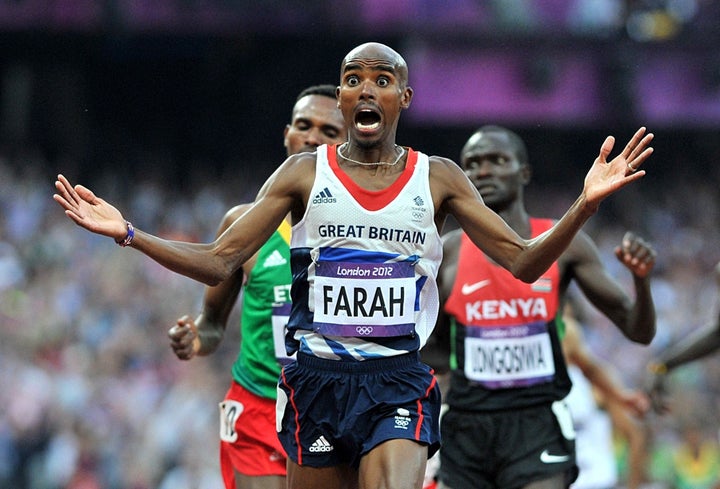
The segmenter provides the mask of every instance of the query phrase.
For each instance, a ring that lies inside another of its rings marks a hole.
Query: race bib
[[[275,357],[279,364],[286,365],[294,360],[295,355],[288,356],[286,351],[285,342],[286,327],[289,319],[291,307],[291,303],[283,303],[278,305],[273,306],[271,321],[272,321],[273,337]]]
[[[234,443],[237,439],[237,433],[235,429],[236,423],[238,419],[244,410],[244,406],[242,403],[232,400],[225,400],[219,403],[220,417],[220,439],[225,442]]]
[[[534,324],[509,327],[468,327],[465,341],[465,360],[464,371],[467,378],[480,384],[489,389],[521,387],[548,382],[554,377],[555,369],[551,341],[545,322],[532,323]]]
[[[314,330],[324,335],[354,337],[384,337],[409,335],[415,332],[414,313],[416,290],[413,264],[405,262],[392,263],[320,262],[316,265],[314,288]]]

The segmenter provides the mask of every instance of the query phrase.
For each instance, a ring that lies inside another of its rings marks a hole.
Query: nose
[[[307,132],[306,139],[306,143],[307,145],[316,147],[327,142],[321,129],[317,127],[313,127]]]
[[[365,99],[375,99],[375,94],[374,85],[371,80],[364,80],[361,85],[361,97]]]

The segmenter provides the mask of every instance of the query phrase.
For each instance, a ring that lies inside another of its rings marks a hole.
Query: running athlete
[[[444,256],[438,279],[443,310],[431,347],[444,349],[449,366],[437,365],[438,371],[451,369],[446,401],[449,408],[442,418],[443,448],[440,453],[440,487],[453,489],[502,488],[566,488],[577,474],[571,421],[563,400],[571,387],[555,321],[560,316],[567,287],[574,280],[587,298],[633,341],[648,345],[655,333],[655,316],[649,277],[655,261],[655,252],[645,241],[631,233],[626,233],[615,254],[633,275],[636,300],[632,301],[617,281],[609,276],[591,239],[583,232],[576,233],[556,262],[534,280],[520,281],[499,264],[496,258],[479,249],[462,229],[449,232],[444,237]],[[530,180],[531,172],[525,144],[517,134],[499,126],[484,126],[471,136],[461,151],[460,164],[488,207],[497,213],[522,238],[530,240],[543,236],[558,224],[553,220],[529,217],[524,205],[523,190]]]
[[[708,325],[661,352],[652,360],[648,364],[649,378],[648,382],[653,408],[656,412],[665,413],[671,409],[667,397],[666,379],[669,372],[678,367],[697,360],[703,359],[720,349],[720,308],[714,323]],[[715,265],[714,274],[716,282],[720,288],[720,263]]]
[[[232,369],[232,383],[220,406],[220,465],[226,489],[280,489],[285,487],[286,455],[278,439],[275,427],[275,404],[281,365],[290,361],[284,347],[284,329],[290,309],[290,224],[285,220],[264,245],[227,280],[216,286],[206,287],[202,311],[195,320],[185,314],[169,331],[171,346],[178,358],[185,360],[210,354],[216,350],[223,337],[228,317],[243,287],[240,322],[242,345]],[[347,133],[342,115],[338,109],[334,85],[317,85],[306,88],[297,96],[289,124],[284,129],[284,145],[288,155],[315,151],[319,145],[345,142]],[[249,208],[252,204],[240,204],[227,212],[219,227],[218,236]]]
[[[565,399],[571,414],[576,435],[576,457],[579,475],[572,485],[572,489],[607,489],[619,486],[620,468],[615,454],[614,439],[616,433],[627,445],[626,473],[623,486],[629,489],[638,489],[646,480],[646,456],[647,448],[645,430],[640,421],[649,409],[650,401],[642,391],[627,389],[620,381],[612,366],[593,354],[585,343],[581,327],[570,306],[566,306],[563,316],[564,331],[562,347],[568,366],[568,372],[573,386]]]
[[[339,488],[343,487],[417,489],[422,486],[427,458],[438,449],[440,398],[434,374],[417,356],[436,323],[438,308],[436,274],[442,255],[440,231],[448,214],[469,232],[473,242],[520,279],[532,283],[555,261],[606,197],[645,175],[638,167],[650,156],[652,135],[640,128],[618,156],[607,162],[615,140],[608,136],[587,175],[582,193],[565,215],[539,239],[523,239],[487,206],[457,164],[450,159],[426,155],[395,143],[400,113],[409,107],[413,96],[404,59],[390,47],[374,42],[355,47],[342,60],[336,96],[349,132],[347,144],[318,147],[317,151],[290,156],[263,185],[253,206],[211,244],[168,241],[131,227],[117,209],[81,185],[74,186],[59,174],[54,197],[70,219],[88,230],[114,238],[119,244],[137,249],[169,269],[213,286],[228,278],[266,242],[288,213],[292,213],[291,264],[292,270],[291,311],[286,338],[287,353],[297,353],[297,360],[282,369],[278,397],[278,432],[288,456],[288,486],[293,489]]]

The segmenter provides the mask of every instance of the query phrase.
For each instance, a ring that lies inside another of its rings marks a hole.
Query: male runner
[[[619,486],[620,468],[616,458],[614,442],[616,433],[627,445],[627,470],[624,486],[628,489],[638,489],[646,481],[647,443],[645,429],[640,420],[650,408],[649,398],[641,391],[627,389],[620,381],[612,366],[591,352],[584,339],[582,328],[570,307],[566,306],[563,321],[565,333],[562,340],[562,348],[568,363],[568,371],[573,386],[565,400],[571,413],[576,434],[576,459],[580,474],[572,485],[572,489],[609,489]]]
[[[224,400],[220,404],[220,465],[226,489],[281,489],[285,487],[286,455],[278,439],[275,427],[275,404],[281,364],[290,360],[285,351],[284,330],[290,307],[290,224],[285,220],[256,254],[247,261],[227,280],[216,286],[206,287],[202,311],[195,320],[185,314],[169,331],[172,349],[180,359],[189,360],[196,355],[203,356],[215,351],[223,337],[229,315],[243,287],[240,325],[241,331],[241,348],[232,369],[232,382]],[[347,131],[335,97],[335,87],[331,85],[317,85],[306,88],[298,95],[290,119],[284,130],[284,145],[288,155],[315,151],[321,144],[335,144],[346,140]],[[240,204],[227,212],[219,227],[218,237],[253,204]]]
[[[442,420],[443,448],[440,453],[440,487],[453,489],[502,488],[566,488],[576,476],[572,423],[563,400],[571,387],[560,343],[560,333],[555,323],[561,314],[567,288],[573,280],[596,307],[610,318],[630,340],[645,344],[651,341],[655,333],[655,315],[648,276],[654,265],[655,251],[641,239],[628,232],[615,253],[633,275],[636,299],[632,301],[617,282],[609,276],[591,239],[583,232],[577,233],[555,263],[536,280],[524,284],[471,242],[461,228],[444,236],[444,257],[438,277],[443,311],[433,344],[448,351],[451,371],[446,403],[449,407]],[[518,135],[502,127],[486,125],[471,136],[461,151],[460,165],[479,192],[485,204],[499,215],[521,238],[530,239],[544,236],[557,222],[529,216],[524,206],[523,189],[530,182],[531,170],[525,145]]]

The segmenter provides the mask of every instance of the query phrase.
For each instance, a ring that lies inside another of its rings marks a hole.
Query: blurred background
[[[609,268],[632,291],[631,278],[612,253],[628,228],[651,240],[659,253],[653,284],[659,317],[657,337],[648,348],[632,344],[589,306],[580,312],[592,350],[616,366],[628,386],[642,387],[646,362],[653,354],[717,317],[717,288],[711,270],[720,259],[720,1],[705,0],[165,0],[0,0],[0,488],[221,488],[218,465],[218,404],[230,382],[230,368],[240,342],[235,313],[219,353],[184,363],[171,353],[165,333],[179,315],[198,313],[203,286],[169,272],[138,253],[76,228],[51,199],[54,178],[59,171],[117,205],[137,226],[165,237],[209,241],[227,207],[253,199],[260,185],[285,156],[281,135],[298,91],[311,84],[338,82],[341,57],[358,44],[375,39],[396,48],[408,61],[415,98],[400,123],[397,141],[425,152],[457,158],[466,139],[482,123],[508,126],[525,138],[535,173],[526,198],[531,212],[559,218],[579,193],[584,175],[608,133],[624,142],[642,124],[657,135],[646,178],[610,198],[584,229],[597,241]],[[677,488],[671,456],[696,426],[715,447],[720,423],[720,355],[678,369],[670,378],[674,413],[646,420],[650,439],[648,487]]]

